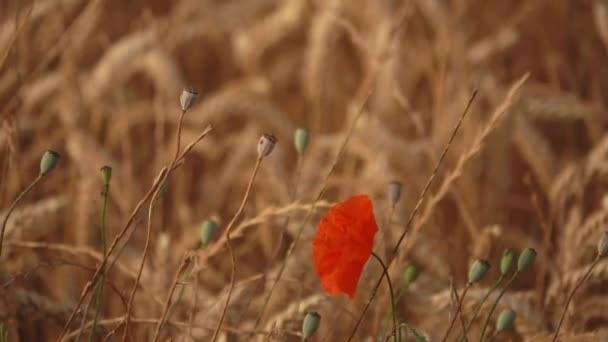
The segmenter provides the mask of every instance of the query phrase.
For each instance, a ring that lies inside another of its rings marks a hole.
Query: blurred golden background
[[[200,96],[184,117],[180,146],[185,147],[211,124],[213,131],[198,143],[171,176],[167,193],[157,200],[152,216],[150,245],[133,305],[128,340],[150,341],[177,273],[178,279],[160,339],[211,341],[230,285],[231,259],[221,234],[208,246],[200,246],[200,226],[208,219],[216,220],[222,233],[240,205],[257,157],[256,146],[261,133],[272,133],[279,139],[273,152],[264,159],[232,237],[238,263],[236,282],[219,341],[299,341],[303,314],[314,309],[322,315],[321,327],[312,341],[346,341],[382,270],[371,261],[366,268],[354,301],[324,293],[311,260],[311,240],[321,216],[332,203],[362,192],[372,197],[379,223],[387,221],[386,187],[390,181],[401,181],[405,191],[388,224],[383,224],[375,242],[378,254],[388,257],[475,89],[477,94],[418,212],[390,270],[395,283],[400,285],[406,265],[419,266],[421,277],[407,290],[398,307],[399,315],[430,341],[439,340],[455,310],[450,288],[465,286],[468,266],[476,258],[485,258],[493,264],[488,279],[472,288],[463,302],[463,316],[470,319],[473,307],[498,275],[503,249],[535,248],[539,255],[533,270],[522,275],[498,305],[517,311],[514,330],[497,335],[495,341],[550,341],[567,296],[595,258],[597,242],[608,221],[608,115],[608,2],[604,0],[526,0],[498,1],[466,0],[179,0],[175,1],[61,0],[1,0],[0,13],[0,217],[4,217],[13,200],[38,175],[40,158],[47,148],[61,153],[60,163],[17,207],[7,224],[0,270],[0,317],[11,341],[56,341],[101,259],[100,220],[103,184],[99,169],[106,164],[113,168],[107,216],[108,243],[124,229],[117,260],[107,277],[97,339],[122,340],[128,298],[134,285],[146,241],[148,204],[124,227],[132,211],[148,191],[161,169],[173,160],[181,110],[179,99],[183,87],[196,87]],[[573,299],[561,330],[561,341],[608,341],[608,261],[602,259]],[[388,293],[383,283],[354,340],[378,341],[387,313]],[[76,313],[65,334],[73,341],[84,324],[82,339],[87,338],[94,302],[86,315]],[[300,159],[292,144],[297,127],[310,128],[313,142]],[[474,323],[469,338],[478,339],[484,315]],[[264,303],[286,259],[287,263],[265,308]],[[292,251],[287,251],[303,226],[302,235]],[[350,139],[343,154],[338,154],[347,135]],[[188,265],[179,266],[186,252]],[[328,190],[315,201],[324,185]],[[93,300],[88,295],[81,309]]]

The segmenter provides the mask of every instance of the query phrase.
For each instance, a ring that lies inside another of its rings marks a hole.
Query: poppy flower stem
[[[588,277],[595,266],[597,265],[601,258],[599,254],[598,255],[589,267],[587,271],[577,284],[570,294],[568,298],[565,306],[561,316],[552,340],[553,342],[557,341],[557,339],[559,332],[567,311],[569,305],[574,295],[578,289]]]
[[[394,292],[388,269],[386,265],[383,261],[376,253],[372,251],[371,255],[376,259],[381,266],[383,270],[383,274],[387,281],[389,288],[391,299],[391,307],[393,322],[393,333],[399,336],[400,332],[397,327],[397,321],[395,303]],[[397,341],[401,340],[398,336]]]
[[[4,234],[7,223],[10,216],[13,211],[22,198],[30,192],[42,179],[44,175],[40,174],[25,190],[20,193],[11,205],[6,214],[2,223],[0,234],[0,256],[2,253],[2,247]]]
[[[489,297],[502,283],[505,279],[504,274],[501,274],[497,281],[494,284],[485,294],[483,298],[476,304],[473,314],[469,320],[464,331],[463,336],[459,337],[458,341],[461,342],[465,339],[468,339],[467,334],[471,328],[474,321],[478,315],[481,307]]]
[[[501,291],[496,299],[493,304],[488,315],[484,324],[480,338],[479,342],[482,342],[492,315],[496,308],[498,303],[504,294],[507,290],[517,278],[519,276],[520,272],[521,271],[517,270]]]
[[[450,322],[450,323],[442,341],[444,342],[446,341],[453,326],[460,313],[463,301],[466,294],[470,288],[472,284],[471,282],[468,282],[463,291],[462,295],[461,295],[456,308],[456,311]]]
[[[231,258],[231,273],[229,289],[222,312],[213,335],[212,340],[214,342],[216,341],[224,319],[226,314],[227,310],[235,284],[236,262],[236,258],[230,240],[230,233],[235,223],[242,213],[246,204],[256,176],[264,156],[260,156],[256,161],[253,171],[240,206],[226,228],[226,242]]]

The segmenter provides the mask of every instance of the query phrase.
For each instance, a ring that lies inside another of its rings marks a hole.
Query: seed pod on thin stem
[[[503,276],[509,273],[513,268],[515,266],[516,254],[513,250],[507,249],[503,252],[503,256],[501,260],[501,273]]]
[[[213,240],[218,230],[218,224],[213,220],[207,220],[201,225],[200,232],[201,243],[204,248],[211,240]]]
[[[516,312],[510,309],[506,309],[499,314],[496,324],[496,329],[497,333],[507,330],[512,328],[515,320],[516,318]]]
[[[61,157],[61,155],[60,154],[56,152],[51,150],[47,150],[42,157],[40,163],[40,175],[43,176],[45,175],[52,170],[56,166],[59,161]]]
[[[471,285],[472,284],[476,283],[482,280],[485,276],[490,267],[490,265],[486,260],[480,259],[476,259],[478,260],[475,260],[470,269],[468,277],[468,281]]]
[[[577,283],[567,299],[567,300],[552,340],[554,342],[556,341],[562,324],[566,314],[569,305],[574,295],[579,288],[586,280],[589,276],[592,271],[602,258],[608,255],[608,231],[604,231],[601,235],[597,247],[597,253],[596,257],[589,267],[587,271],[581,279]]]
[[[316,312],[308,312],[305,317],[302,324],[302,340],[305,341],[310,337],[314,335],[318,329],[320,324],[321,316]]]
[[[192,105],[197,98],[199,94],[197,90],[193,88],[184,88],[180,96],[180,103],[181,107],[184,112],[188,110]]]
[[[278,140],[276,137],[270,134],[263,134],[260,138],[258,142],[257,148],[258,158],[261,159],[269,155],[273,150],[275,145]]]
[[[302,155],[305,151],[310,143],[312,137],[311,134],[310,130],[309,130],[305,128],[297,128],[294,134],[294,145],[298,153],[298,154]]]
[[[2,222],[0,230],[0,256],[2,253],[3,239],[7,223],[10,216],[13,211],[22,198],[30,192],[44,177],[47,174],[56,166],[60,158],[60,154],[56,152],[51,150],[47,150],[43,155],[40,162],[40,173],[29,186],[22,191],[13,202],[9,208]]]

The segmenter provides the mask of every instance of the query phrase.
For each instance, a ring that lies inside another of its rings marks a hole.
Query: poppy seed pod
[[[258,158],[260,158],[260,159],[265,157],[271,153],[275,145],[278,140],[276,137],[270,134],[263,134],[260,138],[257,147]]]
[[[42,157],[40,163],[40,175],[44,176],[45,175],[49,172],[56,166],[59,161],[61,157],[59,153],[56,152],[51,150],[47,150]]]
[[[200,231],[200,235],[202,246],[206,246],[210,241],[214,239],[218,230],[218,224],[213,220],[206,220],[201,226]]]
[[[513,268],[515,266],[516,254],[513,250],[507,249],[503,252],[503,254],[500,266],[501,270],[501,274],[504,275],[508,274]]]
[[[478,259],[474,261],[474,262],[471,266],[469,272],[468,278],[468,282],[471,284],[476,283],[483,279],[490,267],[490,265],[486,260],[480,259]]]
[[[112,175],[112,168],[109,166],[104,166],[100,169],[102,178],[104,185],[108,185],[110,182]]]
[[[304,340],[314,335],[318,329],[320,324],[321,316],[316,312],[308,312],[305,316],[302,325],[302,336]]]
[[[498,317],[496,324],[496,330],[497,332],[501,332],[512,328],[515,320],[516,318],[516,312],[510,309],[506,309],[501,312]]]
[[[183,111],[187,111],[195,101],[199,94],[197,90],[193,88],[184,88],[180,96],[180,101],[181,107]]]
[[[303,154],[307,148],[311,140],[311,134],[310,130],[303,128],[297,128],[294,134],[294,145],[296,149],[299,154]]]
[[[535,250],[531,248],[527,248],[522,251],[518,260],[518,271],[523,271],[530,267],[534,262],[537,254]]]
[[[415,282],[417,279],[420,273],[419,269],[414,265],[408,265],[404,273],[404,279],[406,284],[409,285]]]
[[[391,206],[395,206],[399,201],[401,196],[402,190],[402,184],[397,181],[393,181],[388,184],[387,190],[387,194],[389,202]]]
[[[604,231],[601,236],[597,247],[599,257],[603,257],[608,255],[608,231]]]

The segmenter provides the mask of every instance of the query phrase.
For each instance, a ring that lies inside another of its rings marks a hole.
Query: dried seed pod
[[[183,111],[187,111],[191,106],[197,98],[199,94],[197,90],[193,88],[184,88],[180,96],[180,101],[181,107]]]
[[[263,158],[270,154],[274,148],[275,145],[277,141],[278,141],[276,137],[270,134],[263,134],[260,138],[257,147],[258,158]]]

